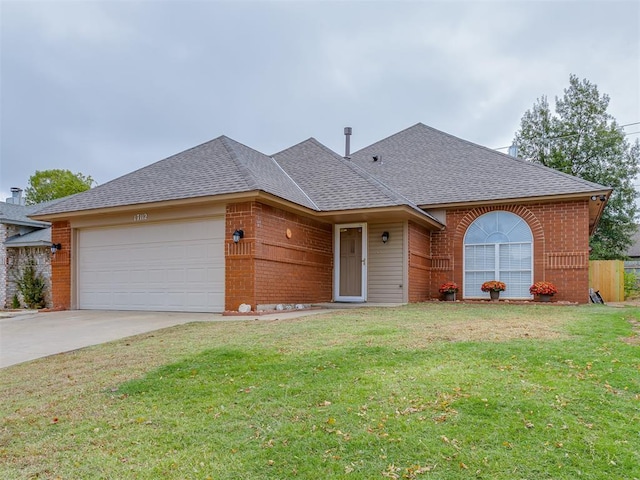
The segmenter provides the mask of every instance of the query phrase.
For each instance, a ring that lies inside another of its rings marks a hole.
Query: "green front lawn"
[[[431,303],[392,309],[362,309],[281,321],[231,321],[185,325],[0,370],[0,478],[221,479],[423,478],[428,479],[638,479],[640,470],[640,309],[599,306],[564,307],[543,305],[508,305]]]

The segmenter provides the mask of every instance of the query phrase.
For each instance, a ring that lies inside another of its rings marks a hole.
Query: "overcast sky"
[[[316,1],[60,1],[0,0],[1,59],[0,200],[10,195],[11,186],[26,187],[29,176],[37,170],[59,168],[90,175],[100,184],[223,134],[269,155],[312,137],[341,154],[344,149],[343,126],[353,126],[352,152],[419,122],[491,148],[509,146],[523,114],[543,94],[552,102],[568,86],[570,73],[589,80],[611,97],[609,111],[621,125],[640,122],[640,1],[413,1]],[[640,124],[626,127],[630,141],[640,137]]]

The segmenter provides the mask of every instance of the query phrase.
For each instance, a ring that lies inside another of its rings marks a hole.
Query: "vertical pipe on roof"
[[[344,127],[345,143],[345,154],[344,158],[349,160],[350,156],[350,137],[352,133],[352,128],[350,127]]]

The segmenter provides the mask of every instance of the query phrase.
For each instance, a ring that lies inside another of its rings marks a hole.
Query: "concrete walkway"
[[[314,310],[290,311],[258,316],[238,316],[224,317],[220,314],[202,313],[148,312],[97,311],[82,310],[78,311],[38,312],[33,311],[13,312],[3,312],[0,316],[0,368],[59,353],[70,351],[168,327],[192,322],[223,321],[265,320],[293,318],[327,312],[326,308]]]

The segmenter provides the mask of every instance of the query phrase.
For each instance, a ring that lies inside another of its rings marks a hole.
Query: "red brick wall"
[[[243,228],[246,236],[235,246],[231,240],[227,240],[226,271],[227,284],[225,305],[227,310],[236,310],[241,303],[250,304],[254,310],[257,305],[283,303],[287,304],[325,302],[332,299],[332,270],[333,266],[332,225],[324,223],[256,202],[239,203],[227,206],[226,238],[230,239],[235,228]]]
[[[463,245],[464,235],[469,225],[480,216],[493,210],[505,210],[521,216],[531,228],[534,239],[534,282],[543,280],[553,282],[560,291],[553,300],[584,303],[588,302],[588,239],[588,202],[580,200],[560,203],[543,203],[523,205],[511,205],[451,210],[447,212],[447,227],[444,231],[432,233],[432,254],[446,256],[448,251],[451,256],[448,267],[443,260],[439,270],[433,268],[430,289],[431,296],[439,297],[438,288],[444,281],[452,280],[458,283],[461,289],[459,295],[463,296]]]
[[[430,232],[425,228],[409,221],[408,228],[408,242],[409,250],[408,281],[409,285],[408,292],[408,298],[409,302],[418,302],[430,299],[430,286],[432,283],[431,272],[432,274],[431,251],[432,245]]]
[[[52,243],[61,244],[61,250],[56,252],[51,258],[51,281],[52,289],[51,296],[53,309],[66,310],[71,309],[71,229],[68,221],[61,221],[59,222],[53,222],[51,231],[52,239]]]
[[[237,310],[240,304],[245,303],[255,308],[256,302],[255,279],[255,252],[256,230],[256,218],[254,208],[255,202],[245,202],[227,205],[225,221],[225,309],[230,310]],[[232,236],[236,229],[243,229],[244,237],[237,244],[233,243]]]

